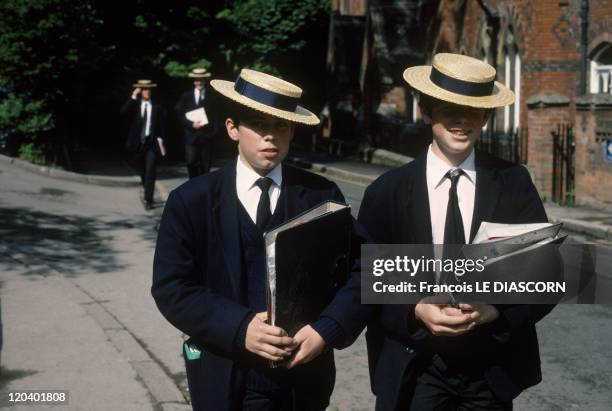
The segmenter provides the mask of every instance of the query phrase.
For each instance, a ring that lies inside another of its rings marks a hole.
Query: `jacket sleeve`
[[[122,106],[120,110],[120,113],[122,117],[128,116],[136,110],[138,101],[139,100],[129,97]]]
[[[235,341],[245,318],[252,314],[249,309],[223,296],[213,292],[202,281],[202,273],[195,261],[195,250],[196,237],[185,205],[179,193],[173,190],[167,201],[159,228],[153,267],[153,282],[151,291],[158,308],[167,320],[177,328],[191,337],[209,351],[228,356],[235,352],[237,345]]]
[[[167,122],[166,108],[159,104],[155,106],[155,110],[154,137],[159,138],[165,139],[166,131],[166,120]]]
[[[174,108],[178,120],[180,124],[181,124],[183,128],[192,129],[192,122],[188,120],[185,116],[187,109],[185,108],[186,104],[185,100],[187,99],[186,94],[182,94]]]
[[[358,219],[374,243],[382,244],[392,244],[397,243],[397,239],[393,238],[392,231],[393,220],[397,217],[391,212],[396,205],[396,201],[391,194],[391,190],[385,189],[385,185],[380,182],[375,182],[367,188],[361,205]],[[429,334],[423,324],[416,320],[414,313],[415,304],[386,304],[376,307],[373,317],[385,332],[402,341],[412,341],[415,345],[424,340]]]
[[[500,313],[500,317],[491,325],[494,332],[494,337],[501,342],[508,342],[514,334],[519,334],[532,327],[553,309],[555,305],[549,304],[533,304],[531,305],[496,305]],[[514,218],[517,223],[527,223],[548,222],[544,207],[537,191],[526,168],[521,166],[517,168],[517,173],[515,185],[517,189],[513,197],[521,200],[518,204]],[[557,254],[557,259],[554,263],[558,263],[558,269],[562,270],[560,255]]]
[[[357,338],[364,328],[373,309],[373,306],[361,304],[361,276],[360,259],[361,245],[368,241],[365,231],[357,221],[353,218],[353,228],[351,244],[351,266],[349,275],[347,281],[342,288],[339,289],[334,298],[321,314],[321,318],[329,318],[335,321],[340,327],[342,332],[333,344],[334,348],[345,348],[352,344]],[[329,199],[345,203],[344,197],[336,185],[334,184]]]

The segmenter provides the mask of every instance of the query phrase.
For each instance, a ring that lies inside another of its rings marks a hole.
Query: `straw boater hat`
[[[320,121],[316,115],[304,108],[298,105],[302,93],[302,89],[293,84],[273,76],[260,72],[248,69],[243,69],[235,82],[214,79],[210,81],[211,86],[221,94],[240,104],[273,116],[294,122],[309,125],[317,125]]]
[[[157,84],[151,82],[153,81],[149,80],[146,80],[142,79],[144,80],[138,80],[137,83],[133,84],[133,87],[136,88],[152,88],[157,87]]]
[[[500,107],[512,104],[515,99],[514,93],[508,88],[495,80],[496,70],[490,65],[482,61],[468,56],[448,53],[440,53],[435,55],[431,66],[417,66],[406,69],[403,74],[404,79],[414,88],[422,93],[437,99],[460,105],[481,108],[491,108]]]
[[[189,78],[207,78],[211,76],[211,72],[210,74],[206,69],[207,68],[195,68],[191,70],[191,71],[188,75]]]

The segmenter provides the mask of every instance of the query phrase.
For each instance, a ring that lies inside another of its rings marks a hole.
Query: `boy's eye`
[[[284,130],[285,129],[289,126],[287,122],[285,121],[276,121],[274,125],[276,129]]]

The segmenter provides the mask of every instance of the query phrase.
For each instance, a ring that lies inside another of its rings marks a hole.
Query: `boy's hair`
[[[426,94],[422,93],[418,93],[417,98],[418,98],[418,102],[421,112],[425,114],[430,116],[434,108],[439,105],[444,104],[444,102],[440,100]]]
[[[224,99],[223,104],[221,109],[224,120],[230,118],[233,120],[234,124],[238,127],[241,121],[247,120],[255,115],[256,111],[252,109],[241,104],[237,103],[232,100],[228,99]]]
[[[441,100],[423,93],[418,93],[418,102],[421,112],[422,113],[431,116],[433,109],[437,106],[445,104],[449,104],[448,102]],[[490,115],[493,111],[493,109],[485,109],[485,117],[488,119]]]

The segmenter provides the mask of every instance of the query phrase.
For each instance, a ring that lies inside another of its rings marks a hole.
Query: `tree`
[[[95,33],[100,24],[89,1],[74,2],[67,0],[3,0],[0,6],[0,83],[9,90],[9,96],[0,103],[0,127],[11,131],[25,141],[48,144],[66,128],[66,120],[70,105],[81,98],[83,93],[78,82],[83,73],[95,66],[100,58],[95,43]]]
[[[176,0],[170,3],[139,0],[125,0],[119,3],[100,0],[2,0],[0,4],[0,87],[8,91],[8,96],[0,101],[0,129],[9,131],[23,143],[30,143],[47,150],[74,142],[89,144],[119,144],[123,137],[119,130],[119,107],[128,94],[132,83],[139,78],[150,78],[160,85],[155,95],[171,107],[181,91],[188,85],[187,72],[196,65],[208,67],[216,78],[234,78],[241,67],[249,67],[279,74],[309,90],[317,90],[325,73],[325,57],[330,0],[228,0],[221,2],[204,2],[200,0]],[[307,103],[321,100],[322,92],[306,95]]]

